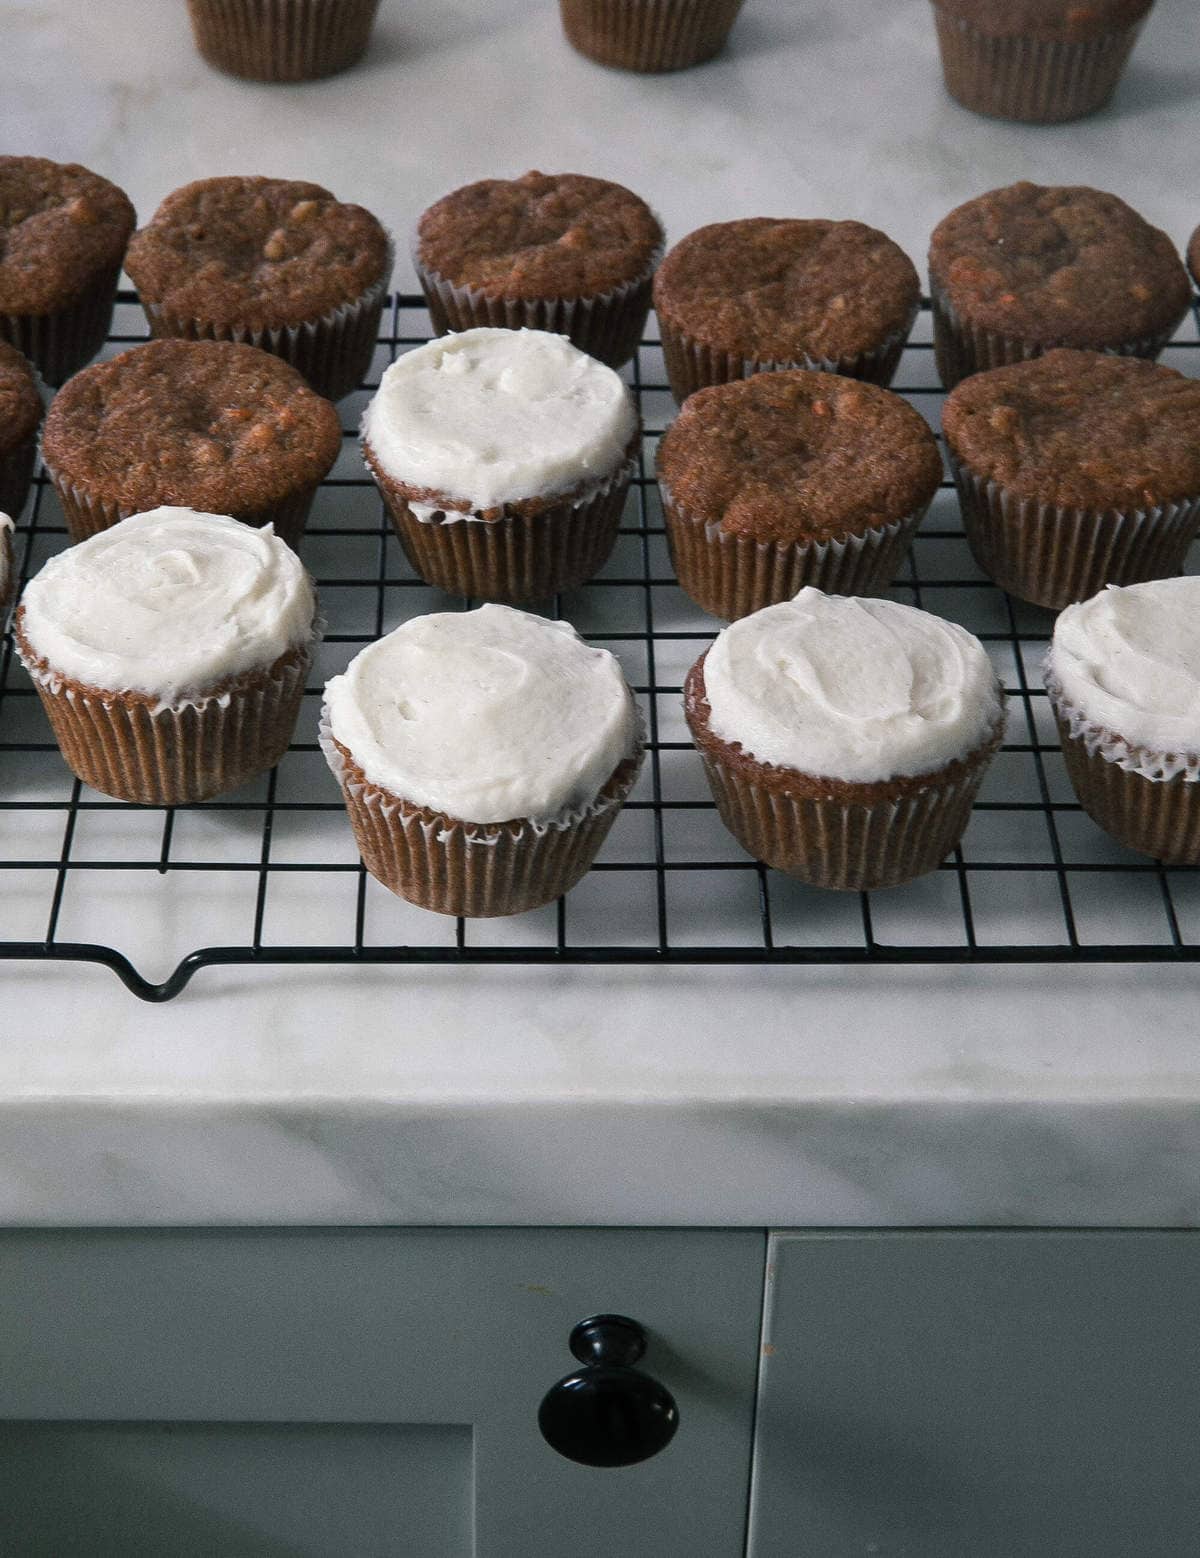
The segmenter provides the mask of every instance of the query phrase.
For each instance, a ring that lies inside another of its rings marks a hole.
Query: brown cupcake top
[[[42,418],[43,406],[32,367],[22,353],[6,342],[0,342],[0,453],[7,453],[23,444],[34,434]]]
[[[973,471],[1021,497],[1076,507],[1129,510],[1200,496],[1200,383],[1164,366],[1135,358],[1061,348],[1036,359],[974,375],[954,388],[943,410],[943,428],[954,453]]]
[[[78,164],[62,164],[40,157],[0,156],[0,312],[37,316],[56,312],[76,301],[96,277],[118,267],[135,224],[135,212],[127,196],[114,184]]]
[[[1046,345],[1101,347],[1169,334],[1185,314],[1191,294],[1185,269],[1168,235],[1147,223],[1117,196],[1085,187],[1045,187],[1023,182],[987,193],[955,209],[939,223],[932,236],[929,260],[931,281],[945,292],[955,310],[972,325]]]
[[[173,192],[159,206],[150,223],[134,235],[125,265],[144,302],[159,304],[172,315],[229,328],[241,324],[256,329],[294,325],[326,315],[389,279],[391,254],[388,235],[378,220],[361,206],[343,203],[318,184],[253,176],[225,176],[196,181]]]
[[[655,310],[677,330],[717,350],[767,360],[842,359],[878,348],[886,338],[909,327],[919,301],[919,277],[906,255],[884,234],[859,222],[755,218],[706,226],[687,236],[671,250],[654,278]]]
[[[309,389],[299,373],[276,357],[247,345],[172,339],[136,347],[109,362],[90,366],[69,380],[52,403],[43,433],[43,454],[55,476],[133,512],[171,503],[222,514],[256,512],[324,479],[341,449],[341,429],[335,407]]]
[[[1022,36],[1044,41],[1084,41],[1105,33],[1130,28],[1149,12],[1155,0],[933,0],[939,10],[960,18],[977,29],[993,36]]]
[[[514,180],[482,180],[448,194],[423,213],[417,225],[417,261],[456,286],[469,287],[494,297],[521,299],[585,297],[603,293],[646,276],[663,246],[664,234],[658,219],[642,199],[618,183],[578,174],[549,175],[533,170]]]
[[[942,463],[933,435],[922,417],[904,399],[872,384],[825,373],[791,369],[701,390],[690,397],[658,447],[658,477],[674,501],[699,519],[718,524],[723,532],[776,542],[817,541],[863,531],[907,517],[929,503],[942,477]]]

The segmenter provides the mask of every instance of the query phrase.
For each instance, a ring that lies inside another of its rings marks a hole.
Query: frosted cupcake
[[[640,718],[614,656],[585,644],[569,625],[493,604],[468,613],[439,613],[416,618],[364,649],[326,688],[320,743],[341,786],[363,863],[386,887],[426,909],[477,918],[530,910],[565,893],[587,871],[635,780],[643,754]]]
[[[828,596],[806,587],[793,600],[768,607],[727,627],[693,666],[685,683],[685,713],[722,820],[751,856],[815,886],[843,889],[870,889],[901,884],[935,868],[963,836],[983,774],[1003,735],[1004,695],[980,641],[957,625],[894,601]]]
[[[639,419],[630,393],[617,374],[561,337],[538,331],[481,328],[433,341],[391,364],[363,419],[364,457],[381,490],[406,555],[422,579],[451,593],[490,600],[530,601],[575,587],[599,571],[615,543],[640,437]]]
[[[1045,668],[1045,683],[1059,728],[1068,773],[1081,805],[1098,825],[1124,845],[1171,864],[1200,864],[1200,577],[1179,577],[1108,589],[1063,611],[1057,621]]]
[[[29,671],[68,766],[82,782],[119,799],[156,805],[193,803],[236,788],[275,764],[286,749],[297,718],[314,642],[316,603],[311,580],[291,549],[267,527],[258,531],[228,517],[179,508],[161,508],[131,517],[53,557],[26,587],[14,624],[17,651]]]

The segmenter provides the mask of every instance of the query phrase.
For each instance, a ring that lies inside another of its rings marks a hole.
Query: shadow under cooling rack
[[[321,688],[362,646],[416,613],[465,606],[423,584],[408,568],[358,453],[357,424],[370,392],[394,355],[428,338],[429,320],[419,297],[393,297],[368,383],[343,403],[344,451],[316,501],[301,552],[317,581],[328,626],[293,745],[276,769],[245,789],[205,804],[163,810],[118,803],[80,786],[65,767],[8,634],[0,652],[0,959],[104,963],[141,999],[168,1001],[206,965],[435,964],[816,964],[1149,962],[1200,960],[1200,872],[1165,867],[1121,849],[1081,813],[1068,784],[1039,672],[1054,616],[1012,600],[979,573],[964,540],[952,487],[944,483],[892,595],[964,624],[983,640],[1011,697],[1007,739],[987,777],[963,843],[938,871],[906,887],[870,894],[835,894],[807,888],[750,860],[719,823],[682,718],[681,681],[719,626],[684,597],[671,572],[653,474],[654,445],[673,412],[657,342],[647,341],[628,372],[647,427],[642,460],[614,555],[595,581],[532,608],[563,617],[618,657],[646,712],[650,757],[594,868],[564,901],[508,921],[454,921],[411,907],[379,887],[359,862],[337,790],[315,743]],[[16,536],[22,583],[67,542],[62,513],[41,470]],[[941,401],[924,309],[895,384],[939,429]],[[106,356],[144,338],[145,325],[132,293],[122,291]],[[1200,361],[1200,334],[1194,317],[1163,359],[1194,373]]]

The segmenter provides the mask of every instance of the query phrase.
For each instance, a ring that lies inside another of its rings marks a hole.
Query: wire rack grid
[[[808,888],[750,860],[720,824],[682,718],[682,677],[720,626],[686,599],[672,576],[653,473],[654,447],[673,411],[657,342],[648,339],[628,371],[647,433],[614,557],[590,584],[533,608],[567,618],[587,639],[616,653],[646,712],[650,753],[639,782],[592,870],[564,901],[506,921],[455,921],[412,907],[379,887],[359,862],[339,796],[315,740],[322,685],[363,646],[416,613],[475,605],[445,597],[411,574],[357,450],[357,420],[388,361],[429,338],[429,320],[419,296],[391,297],[369,380],[343,403],[344,451],[315,503],[302,549],[329,623],[293,744],[277,768],[241,791],[199,805],[165,809],[126,805],[89,790],[69,775],[7,633],[0,651],[0,959],[106,964],[137,997],[166,1002],[206,965],[389,964],[909,964],[1200,960],[1200,875],[1125,852],[1081,813],[1068,784],[1039,671],[1054,617],[1009,598],[981,574],[969,554],[948,480],[920,531],[894,596],[963,623],[985,642],[1011,698],[1008,737],[989,772],[962,845],[930,877],[883,893],[839,894]],[[16,533],[21,584],[67,542],[62,512],[42,469]],[[895,383],[939,429],[942,393],[935,376],[926,306]],[[106,356],[144,339],[145,326],[133,292],[121,292]],[[1163,358],[1193,373],[1200,362],[1200,311]]]

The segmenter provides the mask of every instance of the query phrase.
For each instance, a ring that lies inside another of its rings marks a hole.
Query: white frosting
[[[829,596],[808,586],[793,599],[761,610],[723,629],[707,655],[704,672],[712,732],[760,761],[855,783],[932,772],[979,746],[996,726],[1003,699],[994,670],[981,643],[962,627],[920,610],[888,600]]]
[[[313,584],[295,553],[268,527],[258,529],[231,518],[177,507],[160,507],[124,520],[51,558],[23,592],[23,629],[32,649],[59,675],[105,690],[155,693],[164,705],[201,695],[226,678],[266,666],[310,637],[315,611]]]
[[[1136,745],[1157,753],[1200,754],[1200,577],[1179,577],[1122,587],[1110,586],[1088,600],[1065,608],[1056,623],[1048,660],[1049,671],[1067,700],[1089,721]]]
[[[486,605],[474,611],[439,613],[414,618],[358,653],[345,672],[326,685],[326,714],[333,737],[348,750],[369,781],[398,797],[467,822],[489,823],[518,819],[547,822],[594,801],[618,764],[635,751],[639,737],[634,702],[617,661],[608,651],[587,646],[570,626],[500,605]]]
[[[566,337],[539,331],[480,328],[437,339],[399,358],[387,370],[363,418],[363,436],[382,470],[399,483],[444,495],[459,507],[481,512],[508,502],[565,492],[583,482],[607,480],[620,469],[636,427],[636,413],[630,391],[614,371],[575,347]]]

